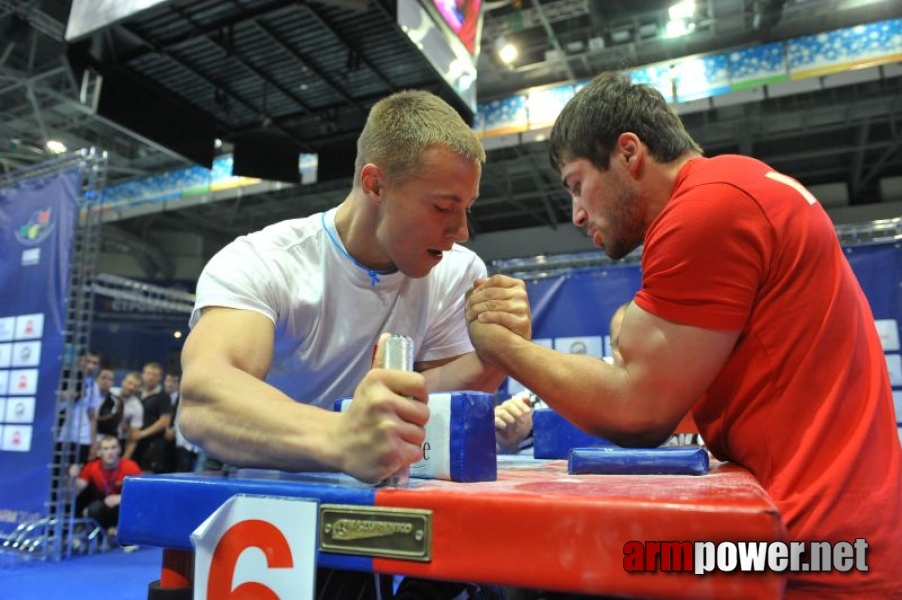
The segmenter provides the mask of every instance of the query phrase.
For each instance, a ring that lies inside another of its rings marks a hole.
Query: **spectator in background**
[[[169,395],[172,405],[175,405],[179,397],[180,373],[166,373],[163,383],[163,390]]]
[[[120,388],[113,388],[112,392],[117,393],[123,405],[123,414],[118,433],[119,442],[124,449],[123,457],[134,460],[139,431],[143,428],[143,418],[144,412],[139,393],[142,382],[140,372],[129,372],[123,378]]]
[[[162,379],[163,372],[160,364],[153,362],[144,365],[141,376],[143,386],[141,390],[141,402],[143,409],[143,418],[142,427],[137,436],[137,442],[136,455],[138,463],[145,472],[160,473],[168,471],[167,450],[165,431],[171,422],[172,408],[172,402],[170,396],[163,389],[160,383]]]
[[[112,387],[114,380],[114,373],[112,369],[106,368],[102,368],[98,374],[97,383],[102,399],[100,406],[97,413],[97,435],[107,435],[118,436],[118,432],[121,422],[123,414],[123,403],[119,395],[112,391]]]
[[[98,447],[99,458],[88,463],[79,471],[75,483],[75,489],[78,494],[78,506],[85,506],[78,514],[95,520],[111,535],[115,536],[115,529],[118,525],[119,511],[123,481],[126,476],[141,474],[141,468],[133,461],[126,458],[120,458],[121,449],[117,438],[110,435],[104,435],[99,438]]]
[[[176,436],[175,432],[177,403],[179,398],[179,394],[178,390],[180,377],[178,373],[167,372],[163,380],[162,389],[169,396],[172,406],[172,413],[170,422],[165,431],[166,448],[167,458],[167,471],[176,471]]]
[[[97,412],[102,400],[101,393],[95,380],[100,364],[100,353],[95,350],[87,350],[78,359],[79,368],[76,374],[75,389],[62,391],[70,399],[64,405],[65,414],[58,439],[61,445],[58,449],[64,454],[73,453],[75,464],[82,465],[96,456]]]
[[[176,472],[193,472],[197,465],[198,451],[197,447],[190,443],[181,433],[178,421],[178,412],[180,400],[179,393],[179,386],[180,376],[176,373],[171,373],[166,375],[164,382],[164,390],[169,393],[173,403],[173,412],[170,426],[166,430],[167,443],[172,444],[170,449],[173,454],[172,470]]]

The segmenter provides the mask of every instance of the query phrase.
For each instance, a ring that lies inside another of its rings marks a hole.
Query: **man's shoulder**
[[[288,250],[317,237],[323,231],[320,214],[318,213],[307,217],[285,220],[271,224],[263,228],[236,239],[232,244],[248,244],[261,251],[273,251]]]
[[[120,467],[121,471],[127,475],[136,474],[140,474],[143,472],[137,462],[129,458],[120,458]]]
[[[733,187],[742,188],[746,183],[760,179],[764,174],[772,170],[767,164],[748,156],[727,154],[709,158],[701,157],[688,161],[681,172],[681,184],[691,187],[702,185],[719,184],[726,184]]]

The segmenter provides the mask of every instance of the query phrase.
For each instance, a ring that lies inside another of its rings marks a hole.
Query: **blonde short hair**
[[[372,107],[363,130],[357,142],[357,155],[355,163],[354,187],[359,186],[361,170],[368,162],[377,165],[393,183],[402,183],[417,173],[421,153],[430,146],[439,145],[449,148],[467,159],[484,163],[486,158],[482,145],[475,133],[452,107],[439,97],[426,91],[407,90],[395,93],[379,101]]]

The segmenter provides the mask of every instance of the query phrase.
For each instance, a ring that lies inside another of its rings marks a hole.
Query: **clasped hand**
[[[505,347],[513,335],[526,340],[531,340],[531,313],[525,285],[522,280],[503,275],[493,275],[492,277],[477,280],[468,292],[465,311],[471,340],[481,358],[491,363],[495,363],[492,357]]]

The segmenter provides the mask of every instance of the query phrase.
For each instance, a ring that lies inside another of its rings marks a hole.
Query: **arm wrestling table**
[[[711,572],[701,576],[675,572],[628,572],[624,570],[624,545],[629,541],[734,541],[785,541],[785,532],[774,504],[750,473],[729,464],[715,464],[706,476],[642,475],[568,475],[566,462],[499,457],[497,481],[472,483],[412,479],[408,488],[373,488],[341,474],[297,474],[245,469],[226,476],[215,474],[142,475],[125,479],[119,523],[119,543],[164,547],[162,587],[191,586],[192,573],[191,532],[228,499],[237,494],[317,499],[320,504],[318,566],[566,592],[661,598],[780,598],[786,578],[780,573]],[[324,552],[323,509],[328,505],[431,510],[431,544],[428,561],[345,554],[331,546]]]

